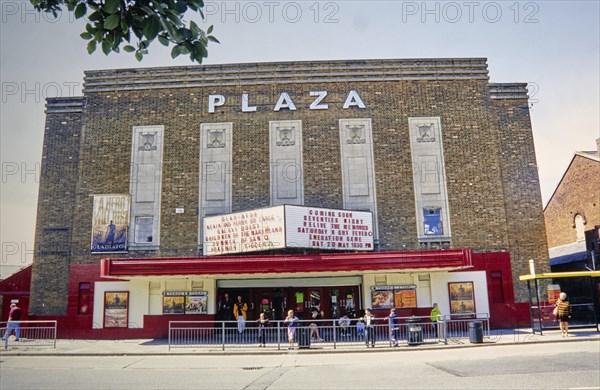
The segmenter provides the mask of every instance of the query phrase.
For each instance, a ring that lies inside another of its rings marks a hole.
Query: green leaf
[[[87,10],[85,3],[79,3],[75,9],[74,12],[76,19],[78,19],[82,17],[86,14]]]
[[[106,41],[102,41],[101,48],[102,46],[102,50],[106,56],[107,55],[110,53],[111,49],[111,45],[108,41],[104,40]]]
[[[189,40],[193,39],[194,37],[194,36],[190,30],[186,28],[180,28],[179,31],[184,38],[184,39]]]
[[[108,30],[112,30],[119,26],[120,22],[120,15],[118,14],[114,14],[107,17],[104,22],[104,29]]]
[[[120,4],[120,0],[105,0],[103,11],[108,14],[115,14],[117,11],[118,7]]]
[[[207,34],[211,34],[213,30],[213,26],[214,27],[212,24],[211,27],[210,25],[206,31]]]
[[[207,37],[210,41],[215,42],[220,44],[220,41],[218,39],[211,35],[210,35]]]
[[[151,16],[153,17],[148,18],[145,25],[142,30],[144,35],[147,39],[151,41],[156,38],[161,29],[161,26],[159,18],[155,16]]]
[[[92,54],[96,49],[96,41],[93,40],[88,43],[87,48],[88,54]]]
[[[101,12],[97,11],[94,12],[88,16],[88,19],[91,21],[96,21],[101,20],[103,16]]]
[[[178,1],[175,5],[175,10],[181,14],[184,14],[187,10],[188,7],[187,6],[183,1]]]
[[[190,21],[190,29],[192,33],[194,36],[198,36],[200,30],[198,26],[194,21]]]
[[[174,59],[180,55],[182,51],[182,47],[178,45],[175,45],[172,50],[171,53],[171,57]]]
[[[163,35],[159,35],[158,38],[159,41],[162,45],[167,46],[168,46],[170,42],[168,38],[167,38]]]
[[[134,47],[130,45],[127,45],[123,47],[124,51],[127,52],[133,52],[135,51],[135,47]]]
[[[89,32],[85,32],[80,34],[81,38],[85,39],[86,40],[92,39],[93,35]]]
[[[142,61],[143,57],[143,54],[141,52],[137,52],[135,53],[135,57],[138,61]]]

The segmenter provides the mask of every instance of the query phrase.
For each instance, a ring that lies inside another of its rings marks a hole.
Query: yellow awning
[[[588,277],[600,277],[600,271],[578,271],[574,272],[561,272],[547,273],[537,274],[533,275],[529,274],[519,276],[519,280],[523,281],[540,279],[563,278]]]

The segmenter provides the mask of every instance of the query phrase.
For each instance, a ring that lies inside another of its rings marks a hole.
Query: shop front
[[[371,307],[378,317],[384,318],[391,307],[397,307],[404,316],[428,314],[434,302],[438,302],[444,313],[453,311],[448,289],[459,281],[468,287],[473,306],[468,310],[489,313],[486,272],[474,270],[471,263],[472,252],[468,250],[447,250],[443,251],[336,253],[293,255],[208,256],[196,258],[106,259],[101,261],[101,280],[95,283],[94,326],[98,329],[103,327],[107,304],[105,300],[106,293],[126,292],[129,300],[128,317],[129,327],[144,328],[146,323],[172,320],[207,321],[227,319],[217,304],[227,295],[233,304],[239,297],[248,306],[247,321],[256,320],[263,311],[271,320],[282,320],[291,308],[300,319],[307,319],[315,308],[323,312],[323,318],[338,318],[344,315],[351,317],[360,316],[366,307]],[[205,299],[202,312],[197,310],[199,299]]]

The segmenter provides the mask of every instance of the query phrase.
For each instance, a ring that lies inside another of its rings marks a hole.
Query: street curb
[[[219,350],[209,351],[179,352],[168,351],[164,352],[81,352],[58,352],[16,351],[0,351],[0,357],[33,357],[37,356],[42,357],[58,356],[69,357],[91,357],[130,356],[245,356],[268,355],[327,354],[360,353],[387,352],[400,352],[405,353],[423,351],[455,349],[474,348],[480,348],[490,346],[511,346],[527,344],[550,344],[554,343],[600,341],[600,336],[596,337],[573,338],[558,340],[534,340],[499,343],[491,341],[480,343],[467,343],[458,345],[404,346],[397,348],[388,347],[359,349],[321,349],[295,350],[291,351],[285,350],[278,350],[270,351],[266,350],[248,351],[223,351]],[[169,348],[166,344],[164,348]]]

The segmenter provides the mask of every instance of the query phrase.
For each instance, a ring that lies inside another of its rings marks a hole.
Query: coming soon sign
[[[224,215],[207,217],[204,219],[203,250],[204,255],[214,255],[252,252],[286,248],[309,248],[348,251],[373,251],[373,223],[372,212],[320,208],[286,205],[271,207]]]

